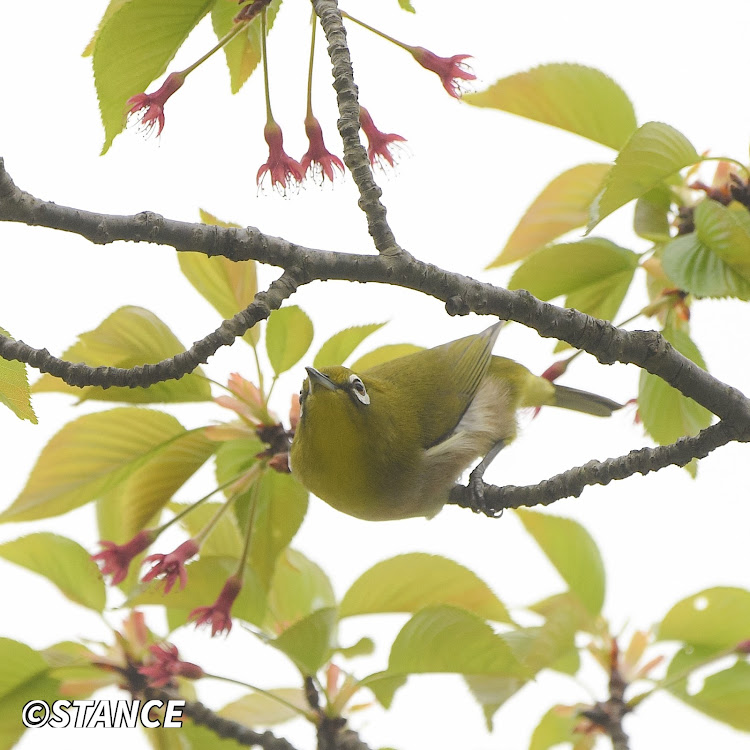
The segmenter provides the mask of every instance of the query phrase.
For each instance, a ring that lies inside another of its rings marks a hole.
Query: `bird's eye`
[[[363,404],[368,405],[370,402],[370,398],[362,381],[357,375],[352,374],[349,378],[349,381],[352,387],[352,391],[357,399]]]

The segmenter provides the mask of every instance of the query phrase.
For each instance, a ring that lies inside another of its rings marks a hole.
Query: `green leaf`
[[[521,636],[516,653],[520,660],[535,673],[545,668],[556,668],[560,661],[571,665],[571,652],[577,655],[575,644],[575,635],[578,630],[592,630],[595,626],[590,612],[575,593],[567,592],[550,597],[529,608],[545,617],[545,623],[540,627],[528,628],[511,633],[507,636],[510,640],[517,635]]]
[[[123,129],[125,123],[126,103],[129,98],[145,91],[149,84],[165,72],[168,64],[192,30],[213,5],[216,0],[182,0],[178,3],[168,0],[131,0],[114,11],[99,30],[93,53],[93,64],[95,81],[105,135],[102,154],[108,150],[117,134]]]
[[[123,530],[128,539],[147,526],[152,519],[158,518],[158,514],[174,495],[210,457],[218,447],[218,443],[208,440],[204,435],[203,429],[189,431],[160,450],[143,466],[136,470],[127,480],[123,487],[123,512],[120,518]]]
[[[568,296],[564,305],[602,319],[611,320],[617,312],[629,287],[638,264],[638,255],[605,239],[591,237],[576,242],[550,245],[534,253],[523,262],[513,275],[508,285],[510,289],[526,289],[532,294],[545,301],[564,294]]]
[[[0,699],[3,699],[26,682],[47,671],[48,665],[42,656],[28,645],[8,638],[0,637],[0,662],[3,666],[0,672]],[[20,713],[18,718],[20,724]]]
[[[412,13],[416,12],[410,0],[398,0],[399,7],[408,12]]]
[[[750,591],[733,587],[716,587],[703,590],[680,601],[671,608],[658,627],[658,638],[662,640],[676,640],[695,646],[700,646],[720,650],[733,647],[750,636]]]
[[[14,747],[26,728],[21,720],[22,710],[25,705],[33,700],[43,700],[50,704],[60,697],[58,681],[45,674],[39,674],[20,685],[14,690],[0,699],[0,750],[9,750]]]
[[[302,714],[310,710],[303,688],[277,688],[261,693],[256,692],[247,694],[218,710],[217,714],[224,718],[252,728],[259,726],[273,726],[298,717]],[[275,696],[281,700],[276,700],[271,696]],[[280,701],[284,701],[292,706],[287,705]],[[293,709],[295,705],[298,710]]]
[[[598,163],[589,163],[577,166],[562,173],[546,186],[523,215],[500,254],[486,268],[498,267],[523,259],[569,231],[586,225],[589,219],[589,206],[596,196],[611,165]]]
[[[368,676],[359,681],[360,686],[366,687],[373,693],[380,704],[386,709],[390,708],[396,691],[401,687],[406,684],[407,676],[400,674],[392,674],[386,671],[382,671]]]
[[[671,240],[669,211],[672,203],[672,194],[668,186],[662,183],[637,199],[634,214],[634,230],[640,237],[655,242],[664,242]]]
[[[517,513],[525,527],[568,585],[572,593],[576,595],[589,613],[598,616],[603,605],[605,594],[605,573],[601,555],[592,537],[581,525],[571,519],[519,509]]]
[[[494,633],[491,627],[479,616],[457,607],[442,605],[423,609],[414,615],[401,630],[392,644],[387,671],[394,673],[439,673],[488,674],[515,677],[526,677],[528,672],[502,637]]]
[[[59,515],[100,497],[124,481],[161,449],[184,434],[185,430],[174,417],[162,412],[134,407],[122,407],[107,411],[85,415],[65,425],[44,447],[22,492],[8,508],[0,514],[0,522],[35,520]]]
[[[289,544],[301,525],[307,510],[309,493],[290,475],[267,470],[245,496],[257,491],[249,558],[249,564],[257,574],[265,589],[269,588],[278,556]],[[244,529],[243,518],[239,523]]]
[[[230,513],[223,512],[201,545],[201,556],[227,556],[238,560],[241,555],[243,544],[242,538],[234,516]],[[189,536],[194,537],[208,525],[224,504],[220,502],[206,502],[194,508],[180,520],[180,524],[187,530]],[[173,512],[178,513],[185,510],[189,505],[181,503],[171,503],[169,507]]]
[[[693,400],[686,397],[660,378],[644,370],[640,373],[638,404],[640,417],[647,433],[658,443],[664,445],[670,444],[683,436],[697,434],[711,424],[713,414]],[[706,370],[704,361],[697,347],[685,331],[672,328],[667,328],[661,332],[665,339],[678,351],[699,366]]]
[[[96,564],[84,548],[74,541],[65,537],[46,532],[40,532],[16,539],[0,545],[0,557],[41,575],[53,583],[66,597],[75,602],[98,612],[102,611],[106,603],[106,595],[103,579]]]
[[[362,342],[366,338],[376,331],[383,327],[385,323],[349,327],[335,334],[323,344],[313,360],[313,366],[317,368],[341,365]]]
[[[313,335],[313,324],[309,317],[297,306],[292,305],[274,311],[268,321],[266,331],[266,347],[269,359],[276,375],[286,372],[298,362],[306,353],[312,341]]]
[[[457,606],[484,618],[502,622],[513,622],[508,611],[487,585],[471,571],[454,561],[444,557],[422,553],[412,553],[397,556],[378,563],[367,571],[355,581],[345,595],[340,606],[340,614],[342,618],[360,614],[391,612],[415,612],[427,606],[442,604]]]
[[[285,628],[319,609],[336,606],[336,598],[330,581],[325,573],[320,567],[297,550],[286,548],[277,559],[268,595],[269,609],[269,618],[265,624],[267,630],[272,631],[278,628]]]
[[[750,300],[750,283],[702,243],[696,232],[678,236],[665,245],[662,257],[662,264],[665,271],[677,286],[699,297],[717,298],[732,297],[747,301]]]
[[[223,484],[242,473],[246,472],[259,460],[255,457],[266,447],[259,438],[240,438],[221,443],[216,453],[216,478],[218,484]]]
[[[554,63],[540,66],[497,81],[483,92],[464,95],[463,101],[476,106],[498,109],[554,126],[616,149],[620,149],[637,126],[633,105],[619,85],[600,70],[576,64]]]
[[[547,711],[538,724],[532,735],[529,750],[546,750],[564,743],[575,744],[576,750],[584,750],[584,748],[592,747],[596,741],[596,735],[584,736],[574,731],[581,721],[576,712],[572,711],[560,712],[554,707]],[[587,740],[586,744],[580,744]]]
[[[23,362],[11,361],[0,358],[0,402],[9,408],[18,418],[30,420],[33,424],[37,424],[37,419],[32,407],[26,366]],[[12,338],[5,329],[0,328],[0,336]]]
[[[700,157],[690,142],[678,131],[665,123],[649,122],[639,128],[630,138],[618,155],[613,166],[606,179],[604,187],[592,204],[589,230],[614,211],[634,199],[639,198],[658,186],[666,179],[683,168],[699,161]]]
[[[750,664],[743,660],[738,660],[735,664],[728,668],[705,677],[701,689],[696,692],[691,691],[687,680],[681,680],[670,685],[668,689],[673,695],[692,707],[719,721],[742,731],[750,731],[750,713],[747,708],[750,704]],[[667,674],[667,678],[690,671],[693,665],[698,666],[697,661],[709,657],[711,653],[698,648],[688,651],[683,649],[675,655],[670,664]]]
[[[224,51],[230,74],[231,90],[233,94],[237,93],[257,67],[261,59],[261,19],[259,14],[251,23],[224,47]],[[215,34],[220,41],[233,28],[233,20],[239,11],[236,0],[218,0],[212,9],[212,21]],[[265,10],[267,29],[270,33],[282,0],[272,0]]]
[[[424,347],[406,343],[402,344],[394,344],[381,346],[363,355],[350,365],[351,370],[361,373],[375,366],[400,357],[405,356],[424,350]]]
[[[144,586],[126,602],[131,607],[146,605],[162,605],[171,611],[178,610],[180,615],[179,619],[181,623],[187,622],[189,613],[197,607],[211,605],[219,595],[228,577],[236,573],[237,562],[234,558],[211,556],[201,558],[186,565],[188,582],[184,590],[176,585],[168,594],[164,594],[162,581],[158,580]],[[253,571],[247,567],[243,581],[243,587],[233,605],[231,611],[232,617],[241,619],[260,627],[266,613],[266,602],[265,593]],[[166,549],[151,551],[166,552],[171,551]]]
[[[126,368],[159,362],[185,351],[185,348],[168,327],[152,312],[138,306],[126,306],[118,309],[93,330],[80,334],[77,343],[67,349],[61,357],[71,362],[84,362],[92,367],[107,366]],[[97,386],[78,388],[48,374],[43,375],[32,387],[33,392],[60,392],[75,395],[81,401],[90,400],[117,401],[133,403],[180,402],[208,401],[211,397],[210,386],[203,376],[202,369],[198,368],[180,379],[157,383],[147,388],[114,387],[105,389]]]
[[[677,237],[665,246],[662,261],[664,269],[679,287],[700,297],[735,297],[745,300],[750,299],[750,216],[745,208],[733,210],[711,200],[705,200],[696,207],[694,214],[695,232]]]
[[[101,19],[97,28],[89,42],[82,53],[82,57],[87,57],[92,55],[96,41],[101,30],[113,14],[123,5],[132,0],[110,0],[110,1]]]
[[[305,676],[314,675],[327,660],[334,646],[337,618],[337,612],[335,608],[324,608],[316,611],[289,627],[275,640],[270,643],[289,657]]]
[[[180,270],[195,288],[219,313],[223,319],[230,319],[240,311],[244,310],[254,299],[257,289],[257,268],[254,260],[233,261],[221,256],[209,256],[199,252],[179,252],[178,259]],[[230,228],[241,228],[239,224],[222,221],[211,214],[201,209],[200,213],[201,223]],[[243,335],[243,339],[253,347],[257,344],[259,337],[259,327],[257,324]],[[233,3],[233,10],[236,16],[237,6]]]
[[[525,678],[485,675],[466,675],[465,679],[470,691],[481,707],[484,713],[487,730],[492,731],[494,714],[501,708],[503,704],[523,687],[526,683]]]

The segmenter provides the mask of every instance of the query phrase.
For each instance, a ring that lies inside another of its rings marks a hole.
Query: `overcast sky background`
[[[262,134],[265,117],[260,74],[232,98],[223,59],[219,55],[197,71],[167,105],[163,137],[146,141],[132,130],[118,137],[107,156],[98,156],[103,138],[89,60],[80,57],[106,3],[6,3],[0,13],[0,152],[15,183],[36,196],[88,210],[124,214],[150,209],[174,219],[198,220],[198,209],[312,247],[358,252],[372,250],[351,179],[322,190],[309,184],[292,198],[256,190],[255,174],[268,155]],[[750,101],[743,86],[748,54],[740,39],[750,23],[750,6],[741,0],[717,4],[632,1],[618,4],[581,0],[514,3],[415,1],[417,16],[402,12],[395,2],[352,2],[343,7],[395,36],[443,55],[471,53],[479,89],[504,76],[547,62],[575,62],[597,67],[616,79],[635,103],[638,121],[663,120],[683,132],[698,150],[748,160]],[[349,38],[361,97],[380,129],[407,137],[408,149],[395,174],[377,175],[397,240],[421,259],[502,285],[509,271],[481,270],[500,250],[525,208],[553,177],[579,162],[612,160],[612,151],[564,132],[502,113],[462,106],[404,52],[354,27]],[[615,631],[649,627],[681,598],[715,584],[749,587],[747,447],[730,444],[701,463],[697,482],[676,468],[585,491],[581,498],[558,501],[551,511],[583,522],[603,551],[609,581],[605,611]],[[3,278],[0,324],[16,337],[57,354],[123,304],[142,305],[162,317],[186,346],[216,327],[219,317],[178,272],[174,250],[148,245],[93,246],[76,236],[0,223]],[[348,517],[315,500],[294,544],[327,570],[339,595],[376,561],[407,551],[437,552],[462,562],[490,584],[507,606],[521,606],[561,589],[561,582],[512,513],[495,522],[452,507],[433,519],[372,524]],[[480,710],[458,677],[412,677],[387,714],[374,706],[351,720],[371,747],[509,749],[527,747],[530,731],[551,704],[591,700],[584,689],[546,672],[498,713],[494,735],[485,733]],[[292,299],[312,316],[317,330],[311,354],[334,332],[352,324],[391,321],[363,347],[406,341],[431,346],[485,328],[488,319],[446,317],[441,303],[404,290],[331,282],[310,284]],[[488,482],[530,484],[593,458],[604,459],[650,443],[627,410],[606,421],[546,409],[493,465]],[[46,581],[0,559],[0,634],[41,648],[68,637],[110,638],[97,616],[63,599]],[[299,158],[306,149],[303,127],[308,40],[308,4],[286,0],[269,41],[273,106],[289,153]],[[745,748],[748,738],[664,696],[646,702],[625,724],[636,750],[657,750],[664,746]],[[3,485],[0,507],[6,507],[20,491],[40,449],[64,422],[107,404],[73,405],[69,397],[45,393],[33,399],[40,425],[19,422],[7,409],[0,410]],[[185,628],[174,637],[184,658],[221,673],[269,687],[296,685],[295,671],[237,627],[227,640]],[[692,333],[714,375],[746,392],[750,389],[747,304],[703,300],[693,306]],[[561,381],[624,401],[636,395],[638,373],[634,367],[600,365],[583,356]],[[130,731],[64,730],[64,735],[28,731],[18,747],[33,750],[57,743],[84,748],[146,747],[146,739]],[[92,506],[46,522],[0,526],[0,541],[43,529],[65,534],[94,550],[97,537]],[[496,349],[540,372],[551,363],[553,343],[516,324],[504,329]],[[332,151],[341,152],[335,130],[335,104],[324,45],[319,44],[314,104]],[[210,360],[206,373],[222,382],[232,370],[252,377],[250,350],[241,342]],[[398,631],[405,617],[344,623],[342,643],[375,632],[381,644]],[[209,21],[204,20],[169,69],[183,69],[214,43]],[[629,206],[601,224],[601,234],[635,250]],[[226,415],[209,405],[169,408],[189,428]],[[282,415],[302,379],[304,360],[275,388],[276,408]],[[225,704],[237,691],[211,683],[199,695],[213,708]],[[178,494],[182,500],[198,498],[212,482],[206,469]],[[290,725],[276,730],[302,747],[312,746],[309,728]],[[388,652],[383,646],[369,662],[351,662],[358,675],[384,667]],[[592,667],[583,674],[587,686],[604,698],[604,676]],[[640,309],[643,297],[627,299],[623,314]],[[263,268],[261,286],[278,276],[278,269]],[[105,616],[116,625],[123,615],[115,610]]]

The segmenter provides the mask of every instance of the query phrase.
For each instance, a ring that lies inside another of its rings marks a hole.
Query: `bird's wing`
[[[393,387],[391,393],[400,394],[401,398],[394,398],[393,408],[409,409],[411,419],[417,420],[420,427],[422,448],[429,448],[449,436],[458,423],[473,399],[488,369],[491,360],[492,350],[502,323],[497,323],[482,332],[373,367],[364,374],[390,383]]]

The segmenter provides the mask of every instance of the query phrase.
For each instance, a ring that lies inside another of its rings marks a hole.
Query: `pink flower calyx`
[[[93,560],[103,562],[101,569],[103,575],[112,575],[111,584],[116,585],[122,582],[127,576],[130,563],[136,556],[147,549],[156,538],[153,530],[143,530],[123,545],[118,545],[110,541],[99,541],[104,550],[91,556]]]
[[[150,645],[149,651],[153,659],[150,663],[139,668],[137,672],[148,678],[149,685],[155,688],[167,686],[178,676],[184,677],[188,679],[200,679],[204,674],[203,669],[198,665],[180,660],[177,647],[168,643]]]
[[[278,186],[281,192],[285,193],[286,189],[300,184],[304,177],[304,171],[298,162],[286,154],[283,147],[283,135],[281,129],[275,121],[269,120],[264,129],[264,137],[269,147],[269,160],[259,168],[256,179],[257,185],[261,185],[266,174],[270,174],[271,183],[272,187]]]
[[[166,102],[183,84],[186,77],[184,73],[178,72],[169,75],[159,89],[153,93],[141,93],[129,98],[126,104],[129,108],[127,113],[128,119],[132,116],[135,120],[144,130],[148,134],[156,128],[156,136],[160,135],[164,127],[165,122],[164,107]]]
[[[335,174],[334,170],[338,170],[343,176],[344,166],[340,159],[328,151],[325,144],[321,127],[319,121],[310,112],[305,119],[304,124],[310,147],[300,161],[300,166],[305,174],[310,171],[314,179],[319,174],[321,185],[326,177],[333,183]]]
[[[436,73],[439,77],[445,90],[454,98],[460,98],[463,91],[461,84],[465,81],[476,80],[476,76],[464,62],[471,55],[456,55],[449,57],[441,57],[422,47],[416,46],[408,48],[415,60],[426,69]]]
[[[145,558],[144,563],[153,561],[155,563],[149,571],[142,578],[142,582],[148,582],[159,576],[163,575],[165,580],[164,593],[168,594],[179,579],[180,589],[184,589],[187,581],[187,572],[183,564],[199,551],[199,544],[191,538],[176,548],[173,552],[166,554],[152,554]]]
[[[242,582],[238,575],[234,575],[227,579],[214,605],[194,609],[189,616],[189,620],[195,620],[196,627],[204,625],[211,624],[211,635],[214,636],[222,632],[230,633],[232,626],[231,609],[242,588]]]
[[[406,142],[405,138],[399,135],[393,133],[387,134],[379,130],[375,125],[370,114],[364,107],[360,107],[360,125],[368,140],[368,157],[372,165],[378,165],[384,168],[385,162],[392,167],[395,165],[394,157],[398,142]]]

